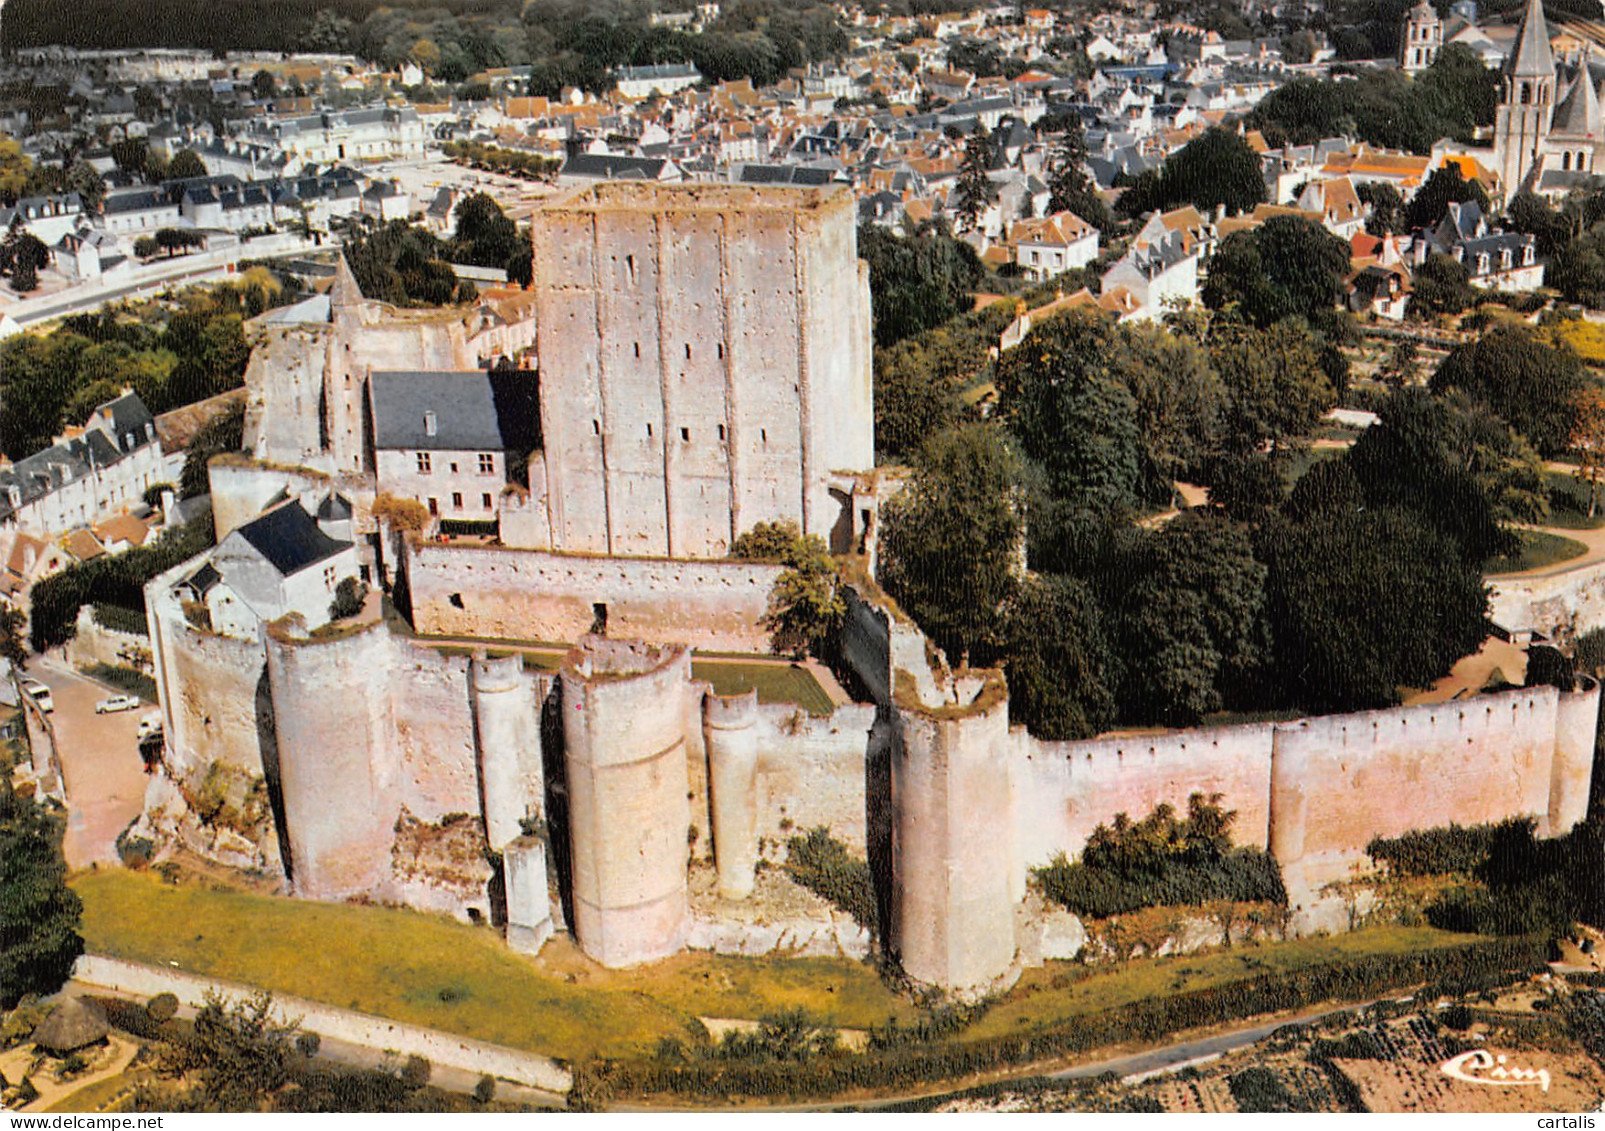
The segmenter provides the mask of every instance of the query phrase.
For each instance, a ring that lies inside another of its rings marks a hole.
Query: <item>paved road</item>
[[[1364,1004],[1326,1007],[1316,1011],[1210,1037],[1180,1043],[1134,1055],[1086,1064],[1048,1074],[1049,1079],[1086,1079],[1112,1072],[1124,1079],[1149,1076],[1203,1062],[1252,1045],[1285,1027],[1308,1025],[1335,1014],[1364,1008]]]
[[[140,717],[152,707],[99,716],[94,712],[95,703],[120,692],[74,672],[59,660],[36,657],[29,662],[27,674],[51,688],[55,709],[51,716],[64,775],[69,819],[63,847],[69,868],[81,868],[93,863],[118,863],[115,839],[141,812],[147,781],[137,747],[137,731]]]
[[[317,1057],[349,1068],[393,1070],[400,1064],[393,1051],[330,1038],[320,1038]],[[503,1079],[497,1081],[495,1097],[501,1102],[547,1108],[565,1108],[567,1097]],[[473,1094],[482,1074],[446,1065],[432,1064],[429,1082],[435,1088],[467,1095]],[[133,1001],[147,1000],[141,996],[73,979],[68,983],[63,992],[81,996],[115,997]],[[191,1020],[199,1010],[181,997],[177,1016]]]

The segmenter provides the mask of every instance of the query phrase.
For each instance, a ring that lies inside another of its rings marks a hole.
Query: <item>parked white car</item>
[[[98,702],[94,708],[97,714],[118,712],[128,710],[137,709],[141,704],[141,700],[136,696],[126,694],[114,696]]]
[[[23,690],[36,704],[42,713],[48,714],[53,712],[53,698],[50,688],[37,680],[28,679],[23,681],[22,686]]]
[[[163,724],[162,717],[159,711],[153,711],[142,717],[137,734],[137,739],[142,742],[149,738],[162,735],[163,731]]]

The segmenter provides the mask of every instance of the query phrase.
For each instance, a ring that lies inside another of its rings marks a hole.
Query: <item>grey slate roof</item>
[[[508,451],[527,453],[539,444],[538,377],[528,370],[466,371],[462,372],[376,371],[369,380],[375,447],[387,450]],[[433,435],[428,423],[432,415]]]
[[[1554,77],[1555,71],[1549,39],[1549,31],[1544,15],[1541,0],[1528,0],[1521,27],[1514,47],[1506,62],[1506,73],[1511,76],[1533,78]]]
[[[239,528],[239,533],[252,546],[283,576],[293,575],[350,548],[351,543],[334,539],[325,534],[297,502],[288,502],[273,509]]]

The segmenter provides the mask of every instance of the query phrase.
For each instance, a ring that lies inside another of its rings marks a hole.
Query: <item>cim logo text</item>
[[[1550,1075],[1546,1069],[1528,1069],[1507,1065],[1507,1057],[1502,1054],[1496,1056],[1485,1050],[1473,1050],[1447,1060],[1439,1067],[1443,1074],[1454,1079],[1479,1085],[1499,1087],[1537,1086],[1547,1093],[1550,1085]]]

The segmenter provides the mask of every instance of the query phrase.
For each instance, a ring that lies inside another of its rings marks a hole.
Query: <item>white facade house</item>
[[[1014,246],[1015,261],[1029,278],[1041,280],[1093,262],[1099,254],[1099,231],[1073,212],[1065,211],[1037,220],[1020,221],[1011,228],[1008,241]]]
[[[175,588],[184,600],[204,604],[212,631],[247,639],[257,639],[261,626],[293,613],[301,616],[310,630],[330,622],[330,607],[340,580],[358,577],[360,568],[355,543],[330,536],[296,498],[280,503],[227,535],[201,566],[187,574]]]
[[[0,529],[17,529],[44,536],[58,535],[114,515],[141,501],[145,489],[162,480],[163,464],[153,417],[137,394],[126,390],[121,396],[98,407],[82,429],[59,440],[54,446],[12,464],[0,464]]]

